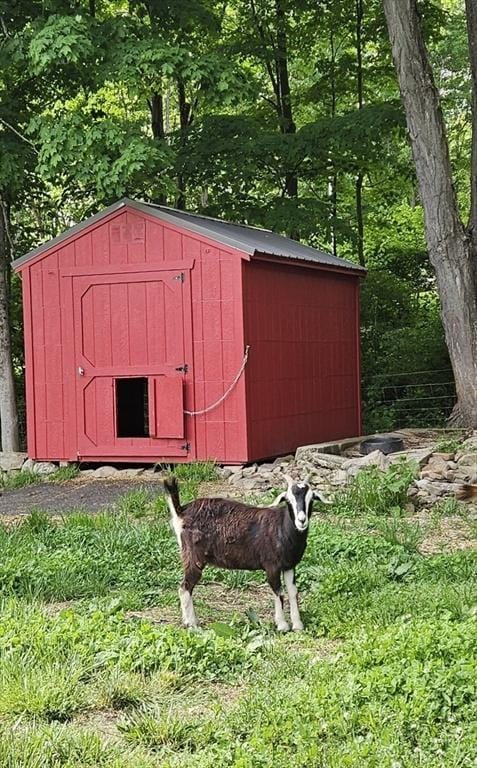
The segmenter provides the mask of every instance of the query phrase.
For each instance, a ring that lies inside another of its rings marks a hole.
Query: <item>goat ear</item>
[[[313,493],[313,499],[317,501],[320,501],[325,504],[330,505],[334,502],[333,501],[324,496],[320,491],[314,490]]]
[[[279,504],[285,500],[286,496],[286,491],[278,495],[275,499],[270,505],[270,507],[274,507],[279,505]]]

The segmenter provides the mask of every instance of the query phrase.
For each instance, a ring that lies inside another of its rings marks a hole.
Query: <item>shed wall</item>
[[[255,259],[244,265],[244,310],[246,343],[251,344],[250,358],[246,373],[248,448],[249,456],[255,459],[287,454],[301,445],[347,437],[360,434],[359,311],[359,278],[335,272]]]
[[[62,278],[62,271],[76,267],[103,267],[109,265],[159,264],[195,259],[191,275],[191,316],[193,355],[186,380],[186,409],[200,410],[219,398],[241,365],[244,345],[241,282],[241,259],[232,251],[173,226],[123,209],[28,265],[23,270],[24,305],[27,370],[28,450],[32,459],[77,459],[75,392],[76,365],[72,341],[71,297],[67,295],[68,281]],[[205,415],[186,418],[186,436],[192,448],[189,458],[213,458],[228,462],[241,461],[246,458],[245,387],[242,380],[222,405]],[[141,329],[132,332],[128,343],[133,346]],[[135,459],[133,449],[124,459]],[[151,460],[163,458],[151,454]]]

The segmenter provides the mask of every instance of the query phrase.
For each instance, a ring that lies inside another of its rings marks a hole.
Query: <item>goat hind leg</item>
[[[295,582],[295,574],[293,569],[284,571],[284,579],[289,599],[290,609],[290,615],[292,623],[292,629],[296,631],[300,631],[304,628],[300,616],[297,598],[298,591]]]
[[[289,625],[286,620],[283,608],[283,603],[284,605],[281,583],[280,571],[274,571],[272,572],[267,572],[267,576],[268,582],[274,594],[275,612],[275,621],[278,631],[285,632],[289,631]]]
[[[199,581],[202,575],[202,570],[198,568],[186,568],[183,581],[179,589],[179,593],[182,615],[183,624],[187,627],[197,627],[198,624],[193,604],[192,593],[195,586]]]

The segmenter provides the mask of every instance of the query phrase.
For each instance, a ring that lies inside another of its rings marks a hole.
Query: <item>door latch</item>
[[[85,374],[84,368],[83,368],[80,366],[78,366],[77,372],[79,376],[84,376]]]
[[[181,273],[172,278],[172,279],[180,281],[182,283],[184,283],[185,278],[185,274],[186,273],[182,272]]]
[[[183,373],[187,374],[188,370],[188,364],[186,363],[181,366],[176,367],[175,370],[179,372],[183,372]]]
[[[187,442],[181,446],[181,449],[187,452],[190,452],[190,448],[191,448],[190,442]]]

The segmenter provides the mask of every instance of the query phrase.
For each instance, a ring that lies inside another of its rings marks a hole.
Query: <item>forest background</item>
[[[423,210],[381,0],[76,0],[0,2],[0,300],[0,324],[9,323],[21,433],[24,416],[21,288],[10,268],[11,260],[125,195],[272,229],[366,266],[368,275],[362,286],[362,357],[365,433],[402,426],[443,425],[455,402],[453,378],[439,313],[439,300],[425,242]],[[469,179],[472,121],[468,44],[464,0],[419,1],[420,21],[445,116],[456,196],[463,210],[470,207]]]

